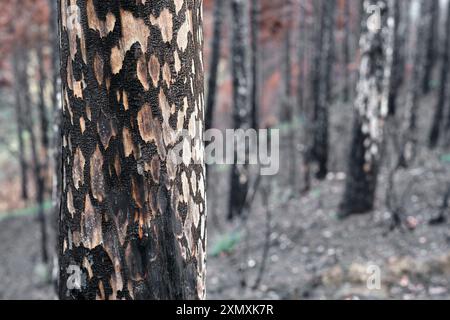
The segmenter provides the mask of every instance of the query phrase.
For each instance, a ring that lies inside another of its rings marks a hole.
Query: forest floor
[[[246,223],[238,219],[233,222],[225,221],[228,172],[212,172],[209,183],[208,259],[207,293],[209,299],[389,299],[450,299],[450,212],[446,212],[447,222],[433,226],[428,223],[439,211],[446,185],[449,180],[450,163],[443,148],[433,153],[422,146],[414,165],[398,173],[396,187],[402,199],[402,216],[405,227],[389,230],[391,216],[385,205],[385,198],[388,172],[385,167],[381,170],[375,211],[371,214],[356,216],[341,221],[337,217],[337,209],[342,195],[345,178],[345,155],[349,152],[340,146],[348,144],[350,126],[341,125],[352,119],[332,119],[331,145],[333,157],[330,161],[332,172],[324,182],[313,181],[310,191],[305,194],[292,191],[287,182],[289,175],[285,169],[279,177],[265,177],[261,185],[270,189],[269,208],[264,207],[262,198],[258,193]],[[24,214],[0,218],[0,299],[55,299],[54,288],[48,281],[48,273],[40,262],[39,228],[35,215]],[[374,271],[379,274],[380,287],[376,289],[367,287],[368,279],[374,279]],[[423,127],[429,124],[429,113],[423,108]],[[258,274],[262,275],[259,286],[253,287]],[[343,109],[341,114],[351,115],[350,109]],[[262,259],[264,248],[268,250],[263,264]]]

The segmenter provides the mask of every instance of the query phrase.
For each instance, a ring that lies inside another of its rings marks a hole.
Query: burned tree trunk
[[[80,1],[60,0],[61,74],[63,105],[63,185],[60,218],[60,299],[202,299],[205,295],[205,236],[206,232],[205,179],[202,138],[204,110],[203,102],[202,23],[202,4],[201,0],[135,1],[104,1],[84,0]]]
[[[400,87],[403,80],[403,74],[404,72],[402,58],[403,60],[402,51],[402,44],[404,44],[403,37],[405,37],[403,25],[404,25],[403,17],[404,15],[403,11],[402,1],[398,0],[394,2],[392,10],[393,12],[393,17],[395,21],[394,31],[393,50],[392,67],[391,71],[392,73],[390,81],[389,91],[388,106],[388,110],[389,116],[395,116],[397,109],[397,99]]]
[[[209,73],[208,86],[207,98],[206,103],[205,126],[205,130],[211,129],[213,125],[214,111],[214,107],[216,102],[217,82],[220,59],[220,55],[222,39],[221,39],[223,19],[224,13],[224,1],[215,1],[214,16],[214,29],[212,41],[212,48]]]
[[[233,0],[231,5],[232,7],[232,42],[231,46],[232,66],[233,98],[233,123],[235,129],[250,129],[251,124],[248,94],[249,96],[249,82],[247,52],[248,47],[247,42],[246,0]],[[249,170],[248,165],[234,163],[231,169],[231,180],[228,214],[228,219],[232,219],[241,215],[244,209],[249,185]],[[237,158],[235,149],[235,159]]]
[[[318,179],[324,179],[328,172],[329,134],[328,130],[329,114],[329,109],[332,97],[332,72],[334,61],[334,13],[336,4],[336,0],[326,0],[322,2],[320,30],[317,40],[316,55],[317,55],[316,62],[315,79],[313,80],[314,112],[313,116],[314,126],[312,153],[312,157],[319,167],[316,175]]]
[[[259,116],[258,112],[259,106],[259,58],[259,39],[260,17],[260,0],[252,0],[251,5],[251,75],[252,79],[251,84],[250,101],[251,99],[251,126],[255,130],[259,128]]]
[[[38,46],[37,51],[39,79],[38,82],[38,111],[39,115],[40,137],[40,141],[43,158],[41,165],[41,174],[44,175],[44,192],[46,189],[47,185],[45,182],[45,176],[47,172],[48,164],[49,159],[48,154],[50,144],[49,143],[49,139],[48,130],[49,124],[47,112],[47,108],[45,100],[45,92],[46,74],[44,66],[44,47],[43,40],[41,40]]]
[[[408,94],[405,126],[402,147],[399,158],[399,165],[406,168],[414,158],[416,154],[417,136],[417,118],[421,95],[425,69],[426,47],[421,40],[426,38],[427,27],[431,24],[429,22],[432,17],[430,9],[432,0],[421,0],[421,18],[418,20],[416,46],[414,56],[412,77]]]
[[[435,111],[431,128],[429,139],[429,144],[430,148],[435,148],[439,141],[445,110],[445,104],[446,106],[448,97],[447,93],[448,87],[448,72],[450,65],[450,0],[448,4],[445,32],[446,33],[442,57],[442,62],[440,80],[440,84],[438,100]]]
[[[352,141],[345,192],[340,208],[340,213],[342,217],[352,214],[366,213],[373,209],[375,197],[381,145],[383,138],[383,128],[385,119],[388,113],[387,106],[392,50],[393,26],[388,24],[388,18],[390,6],[394,0],[388,1],[365,0],[366,24],[363,30],[360,41],[361,57],[360,73],[355,104],[355,116]]]
[[[350,70],[351,56],[351,34],[350,23],[351,19],[350,4],[350,0],[345,0],[344,7],[344,12],[343,16],[344,26],[343,61],[344,67],[344,81],[343,98],[344,102],[350,101],[351,95],[352,82]]]
[[[427,10],[426,15],[429,17],[427,21],[426,31],[424,33],[425,38],[418,40],[421,41],[425,41],[426,45],[425,54],[424,71],[422,87],[423,93],[427,94],[431,88],[430,86],[435,64],[436,64],[438,54],[437,53],[439,49],[438,43],[439,41],[439,21],[440,5],[439,0],[428,0]]]
[[[290,26],[292,18],[292,11],[291,0],[285,0],[283,8],[285,10],[284,17],[285,30],[284,35],[284,45],[283,52],[280,63],[283,67],[282,73],[283,75],[283,95],[281,101],[282,102],[281,109],[280,121],[284,123],[290,123],[292,119],[293,115],[293,110],[291,102],[292,94],[291,90],[292,74],[291,51],[291,37]]]

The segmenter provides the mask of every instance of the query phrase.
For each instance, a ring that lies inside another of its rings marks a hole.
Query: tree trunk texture
[[[393,24],[388,22],[389,10],[395,0],[387,1],[365,0],[364,4],[366,13],[365,24],[360,40],[361,60],[359,80],[355,105],[355,116],[353,134],[345,192],[340,207],[340,214],[344,216],[369,212],[373,209],[376,188],[381,146],[383,139],[383,126],[388,113],[387,104],[390,70],[392,58]],[[374,4],[380,8],[381,28],[374,27],[373,22],[378,16],[369,10]]]
[[[17,135],[19,150],[18,154],[19,158],[19,162],[21,175],[21,195],[23,200],[28,200],[27,177],[28,168],[26,159],[25,148],[25,143],[23,135],[25,128],[23,95],[22,94],[22,78],[23,70],[21,67],[21,63],[20,58],[19,49],[16,49],[13,57],[14,79],[15,106],[15,110],[17,126]]]
[[[235,129],[242,129],[246,130],[251,128],[249,93],[249,80],[247,55],[248,47],[247,40],[248,31],[246,18],[247,8],[245,0],[233,0],[231,4],[232,8],[232,41],[231,45],[232,67],[233,105],[233,121]],[[229,206],[228,215],[228,220],[242,215],[245,206],[249,185],[249,169],[247,164],[236,164],[236,162],[231,169]]]
[[[423,89],[426,55],[426,44],[420,39],[426,39],[427,29],[429,27],[432,16],[430,8],[434,1],[426,0],[421,0],[421,6],[420,10],[421,14],[421,19],[418,20],[416,46],[413,61],[413,70],[408,93],[406,111],[406,118],[404,132],[404,140],[402,148],[399,158],[399,165],[406,168],[414,158],[416,154],[417,136],[417,117]]]
[[[438,100],[434,114],[433,120],[429,137],[429,144],[430,148],[435,148],[438,144],[441,132],[443,121],[445,114],[445,106],[448,105],[448,71],[450,67],[450,0],[448,4],[446,23],[445,24],[445,38],[444,47],[442,53],[442,62],[440,78],[440,84],[438,96]],[[448,122],[450,129],[450,118]]]
[[[60,0],[61,71],[63,110],[63,185],[60,218],[60,299],[201,299],[205,297],[206,207],[202,133],[204,127],[202,4],[202,0],[132,1]]]
[[[316,55],[316,63],[315,78],[313,83],[314,105],[314,112],[313,116],[314,126],[312,157],[319,167],[316,173],[317,179],[324,179],[328,173],[329,135],[328,128],[329,116],[329,108],[331,104],[332,94],[332,72],[334,61],[334,15],[336,4],[336,0],[326,0],[322,2],[320,29],[317,41]]]
[[[427,15],[430,17],[428,21],[425,33],[425,38],[426,48],[424,68],[423,82],[422,87],[425,94],[429,93],[431,86],[431,82],[435,65],[437,60],[439,49],[439,32],[440,0],[428,0],[429,5],[428,6]]]
[[[214,6],[214,28],[212,42],[212,46],[210,66],[209,74],[206,106],[205,125],[205,129],[208,130],[213,127],[214,111],[216,102],[217,92],[218,69],[219,70],[222,36],[221,38],[225,3],[224,1],[215,1]]]

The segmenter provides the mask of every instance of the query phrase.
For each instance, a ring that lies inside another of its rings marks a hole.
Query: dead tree
[[[247,42],[248,36],[248,32],[246,17],[246,0],[233,0],[231,4],[232,10],[232,41],[231,45],[232,69],[233,103],[233,124],[235,129],[241,129],[246,130],[251,128],[249,94],[249,80],[247,55],[248,51],[248,46]],[[247,196],[249,179],[249,170],[248,165],[234,163],[231,169],[228,219],[232,219],[241,215],[245,205],[245,200]],[[236,157],[236,149],[235,151],[235,159]]]
[[[212,47],[210,65],[208,84],[207,98],[206,103],[205,126],[205,130],[211,129],[213,125],[214,111],[214,107],[216,102],[217,90],[217,83],[218,73],[220,61],[221,45],[222,41],[222,28],[224,12],[224,1],[215,1],[214,8],[214,28],[212,40]]]
[[[439,45],[439,33],[440,25],[439,27],[440,5],[439,0],[428,0],[429,4],[427,7],[427,16],[429,16],[427,23],[426,30],[424,34],[426,38],[422,38],[418,41],[424,41],[426,46],[425,51],[424,71],[422,87],[423,93],[427,94],[430,90],[431,81],[435,65],[438,57]]]
[[[430,148],[435,148],[438,144],[442,127],[443,120],[445,115],[445,107],[448,103],[448,72],[450,65],[450,0],[448,4],[446,23],[445,24],[445,38],[444,47],[442,53],[442,62],[440,78],[440,85],[439,89],[437,105],[436,104],[433,120],[429,137],[429,144]]]
[[[261,16],[260,0],[252,0],[251,5],[251,71],[251,77],[252,77],[250,94],[251,106],[251,125],[253,129],[257,130],[259,127],[259,93],[259,65],[260,61],[259,44],[260,14]]]
[[[344,81],[343,98],[344,102],[350,101],[351,94],[352,90],[351,89],[352,85],[350,69],[351,57],[351,30],[350,25],[351,19],[350,0],[344,0],[344,10],[343,14],[344,30],[343,57]]]
[[[404,71],[403,67],[404,65],[402,51],[402,46],[404,43],[405,32],[403,19],[404,15],[403,8],[403,1],[399,0],[394,2],[392,10],[393,10],[393,16],[395,21],[394,32],[393,49],[392,72],[390,82],[388,104],[388,108],[389,116],[395,116],[397,109],[397,101],[400,88],[403,81]]]
[[[354,214],[366,213],[372,210],[374,206],[375,195],[379,165],[381,145],[383,141],[383,126],[388,113],[387,102],[392,53],[393,27],[392,23],[388,24],[389,11],[394,0],[386,1],[364,0],[364,8],[366,15],[364,28],[360,39],[361,60],[359,80],[357,88],[357,95],[355,103],[355,113],[352,142],[348,165],[348,171],[344,195],[340,207],[340,213],[342,217]]]
[[[329,133],[328,131],[329,113],[332,97],[332,72],[334,61],[334,17],[336,2],[335,0],[326,0],[321,2],[321,13],[319,33],[317,36],[315,52],[315,66],[313,84],[313,102],[314,106],[313,117],[314,129],[312,151],[312,159],[318,164],[318,170],[316,174],[318,179],[324,179],[328,172]]]
[[[60,0],[60,14],[61,74],[63,105],[63,185],[60,218],[60,299],[202,299],[205,295],[205,245],[206,231],[205,174],[202,137],[204,110],[202,47],[202,0],[183,1],[76,1]]]
[[[399,161],[402,167],[406,167],[412,162],[416,155],[417,135],[417,120],[423,85],[425,68],[426,52],[426,46],[421,39],[426,39],[427,28],[429,27],[432,16],[430,8],[433,1],[427,0],[421,0],[421,9],[420,7],[421,17],[418,21],[416,45],[414,56],[412,78],[410,82],[410,87],[408,90],[408,94],[406,110],[406,118],[405,125],[403,130],[404,134],[403,140],[404,140],[402,153],[401,151]]]
[[[292,11],[291,0],[285,0],[283,3],[284,15],[284,27],[285,27],[283,43],[283,52],[280,63],[283,67],[282,71],[283,77],[283,93],[281,101],[282,101],[280,119],[281,122],[286,123],[290,123],[292,119],[293,115],[291,101],[292,94],[291,90],[292,76],[292,70],[291,47],[292,49],[290,27],[292,19]]]

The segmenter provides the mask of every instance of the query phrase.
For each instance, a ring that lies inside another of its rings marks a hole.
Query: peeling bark
[[[202,0],[134,1],[112,1],[78,0],[74,11],[75,0],[60,0],[61,73],[63,105],[63,185],[60,215],[60,299],[201,299],[205,298],[206,222],[205,181],[202,138],[204,111],[202,46]],[[72,276],[69,271],[75,266],[80,269],[85,281],[78,287],[69,286]],[[188,131],[188,136],[182,139],[183,128]],[[180,154],[184,161],[180,164],[176,159]],[[177,154],[180,142],[183,146],[181,152]]]
[[[390,12],[394,0],[387,1],[365,0],[364,4],[367,24],[364,26],[360,41],[361,59],[360,72],[355,105],[355,116],[345,193],[340,208],[340,215],[344,215],[365,213],[372,210],[374,205],[381,146],[383,139],[384,123],[388,113],[388,103],[389,79],[391,75],[393,30],[395,22]],[[375,17],[368,9],[373,5],[378,5],[381,13],[381,29],[368,27],[369,21]]]

